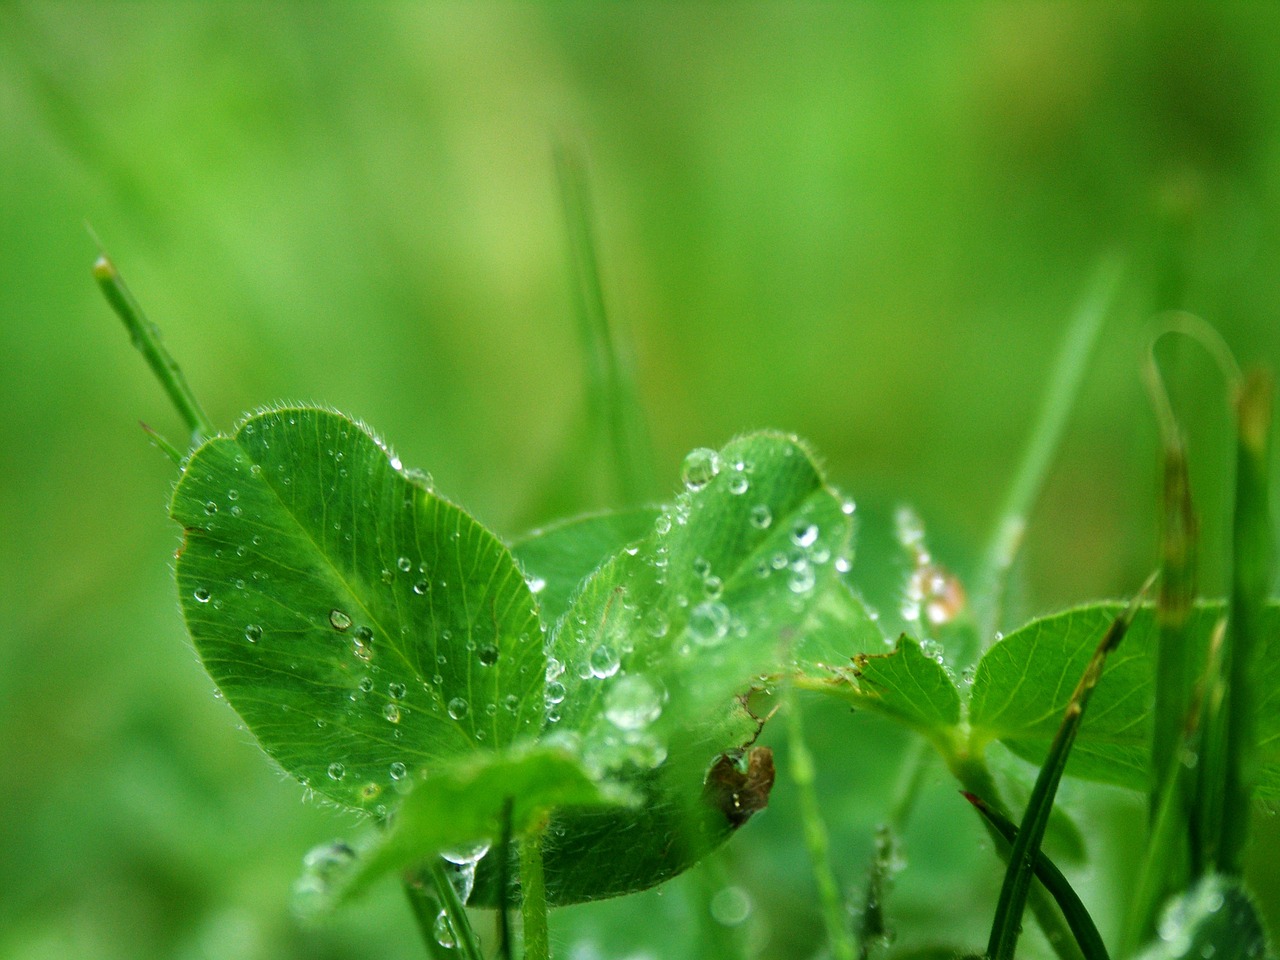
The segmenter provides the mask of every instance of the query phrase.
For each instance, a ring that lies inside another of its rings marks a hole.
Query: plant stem
[[[524,928],[524,960],[549,960],[548,912],[542,854],[542,833],[534,831],[519,840],[522,919]]]
[[[991,637],[999,628],[1008,575],[1022,543],[1028,516],[1039,494],[1055,451],[1059,445],[1121,274],[1121,261],[1110,256],[1099,265],[1063,341],[1026,448],[985,553],[984,565],[979,578],[979,608],[976,618],[981,637]],[[980,651],[967,651],[968,656],[956,660],[964,667]]]
[[[439,898],[456,942],[456,948],[465,960],[484,960],[465,908],[446,870],[444,860],[438,857],[431,862],[430,871]]]
[[[187,383],[177,363],[162,344],[159,331],[146,317],[140,305],[111,260],[103,253],[94,263],[93,274],[110,305],[124,323],[130,334],[133,345],[140,351],[192,434],[192,445],[197,445],[216,432]]]
[[[855,960],[856,952],[838,887],[829,857],[829,837],[821,813],[814,786],[815,776],[813,759],[804,738],[803,723],[798,705],[789,687],[785,695],[788,724],[789,770],[797,792],[805,838],[818,891],[832,956],[836,960]]]

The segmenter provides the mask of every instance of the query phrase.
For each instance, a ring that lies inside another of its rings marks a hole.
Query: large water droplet
[[[499,650],[497,646],[493,644],[485,644],[480,647],[477,654],[480,663],[484,666],[491,666],[495,664],[499,658]]]
[[[662,698],[657,688],[648,678],[638,674],[631,674],[620,678],[610,687],[605,696],[605,716],[612,724],[623,730],[639,730],[649,725],[660,715],[662,708]]]
[[[434,920],[432,934],[439,946],[450,951],[456,947],[457,941],[448,917],[446,911],[442,909]]]
[[[340,632],[346,631],[352,624],[352,620],[350,616],[343,611],[338,609],[332,609],[329,614],[329,622],[334,629]]]
[[[726,637],[730,621],[730,614],[724,604],[717,601],[708,601],[698,605],[691,611],[688,624],[688,631],[693,640],[701,646],[714,646],[720,644]]]
[[[398,700],[404,698],[407,689],[405,684],[397,682],[388,683],[388,691],[391,698]]]
[[[207,603],[211,597],[210,591],[204,587],[197,587],[193,593],[195,600],[202,603]]]
[[[447,711],[450,717],[455,720],[462,720],[469,714],[469,705],[467,701],[460,697],[455,697],[448,702]]]
[[[391,723],[396,724],[400,722],[402,714],[401,708],[393,702],[389,702],[384,706],[383,713],[384,718]]]
[[[208,501],[204,507],[204,512],[208,515],[215,515],[218,511],[218,505],[213,501]]]
[[[750,521],[752,525],[759,529],[765,529],[769,527],[772,521],[772,514],[770,509],[767,505],[762,503],[753,507],[750,514]]]
[[[591,675],[597,678],[609,678],[618,672],[620,665],[619,656],[613,648],[606,644],[601,644],[592,651],[589,658],[589,663]]]
[[[406,556],[402,556],[398,558],[397,565],[398,569],[403,572],[409,572],[412,566],[411,560]]]
[[[738,495],[746,493],[750,486],[749,479],[744,475],[740,473],[736,473],[730,479],[728,485],[731,494]]]
[[[340,781],[346,776],[346,770],[344,765],[339,762],[334,762],[329,765],[327,769],[327,773],[330,778],[335,781]]]
[[[792,541],[799,547],[806,548],[813,545],[817,539],[819,534],[819,528],[814,524],[802,521],[795,526],[792,531],[791,536]]]
[[[451,863],[462,866],[478,863],[490,850],[491,846],[490,841],[478,841],[471,843],[440,851],[440,856]]]
[[[428,589],[428,583],[424,580],[419,580],[412,587],[414,593],[418,595],[425,595]]]
[[[816,580],[815,571],[809,564],[802,564],[793,568],[788,580],[788,587],[794,594],[806,594],[814,588]]]
[[[397,781],[401,780],[406,776],[407,772],[406,765],[402,762],[396,761],[389,765],[389,774],[392,780]]]
[[[245,629],[245,636],[249,643],[256,643],[261,637],[263,632],[261,626],[254,624],[249,624]]]
[[[557,681],[551,681],[546,686],[545,691],[546,701],[550,704],[554,705],[562,702],[566,695],[566,690],[563,684]]]
[[[720,467],[719,458],[715,451],[705,448],[699,448],[690,452],[686,457],[682,466],[682,479],[687,489],[692,492],[700,491],[719,473]]]

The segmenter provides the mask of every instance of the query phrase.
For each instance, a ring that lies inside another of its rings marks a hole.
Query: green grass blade
[[[433,960],[457,960],[457,955],[455,950],[440,943],[435,928],[440,909],[439,901],[423,887],[414,881],[406,880],[403,887],[423,943]]]
[[[1012,960],[1021,930],[1022,918],[1030,890],[1035,860],[1040,848],[1060,779],[1090,696],[1100,679],[1107,655],[1121,642],[1151,583],[1149,579],[1124,613],[1114,621],[1096,648],[1094,655],[1076,687],[1057,735],[1038,777],[1014,844],[992,927],[987,953],[989,960]]]
[[[162,343],[158,328],[147,319],[141,307],[112,261],[104,253],[94,262],[93,275],[108,302],[123,322],[130,335],[133,344],[143,356],[192,434],[192,446],[217,433],[187,383],[178,365]]]
[[[1028,517],[1034,505],[1062,436],[1122,273],[1122,262],[1114,257],[1108,257],[1099,265],[1069,326],[1054,367],[1021,462],[1007,494],[986,551],[976,601],[976,619],[981,637],[991,637],[999,627],[1007,578],[1022,542]],[[964,667],[980,651],[953,651],[957,663]]]
[[[1258,660],[1263,643],[1262,621],[1274,570],[1274,533],[1269,508],[1270,437],[1273,382],[1265,373],[1255,372],[1246,377],[1236,401],[1238,433],[1235,509],[1233,527],[1233,575],[1225,669],[1228,688],[1226,693],[1224,802],[1217,871],[1234,877],[1241,875],[1250,814],[1250,799],[1256,774],[1257,756],[1255,717]]]
[[[1033,866],[1034,874],[1057,903],[1071,931],[1087,960],[1109,960],[1109,955],[1098,931],[1086,908],[1066,878],[1051,860],[1042,852],[1037,851]],[[1018,830],[1012,822],[977,796],[966,791],[963,795],[1001,835],[1009,844],[1015,844]]]
[[[552,149],[568,237],[569,255],[572,267],[576,308],[586,364],[589,416],[614,468],[618,493],[626,505],[642,502],[653,488],[653,458],[631,370],[610,322],[601,281],[594,212],[583,158],[560,141]]]
[[[446,870],[445,861],[439,858],[434,858],[429,867],[429,872],[455,942],[457,951],[464,960],[484,960],[476,936],[465,908]]]
[[[802,715],[794,696],[789,687],[785,695],[788,737],[789,772],[797,793],[804,836],[817,889],[831,954],[837,960],[855,960],[855,949],[846,912],[830,859],[829,836],[816,793],[814,761],[804,737]]]

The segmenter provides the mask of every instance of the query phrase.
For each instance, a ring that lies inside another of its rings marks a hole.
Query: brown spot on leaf
[[[748,750],[731,751],[718,757],[709,770],[704,785],[704,796],[709,803],[721,812],[736,830],[754,814],[767,806],[775,775],[772,751],[767,747],[753,747]]]

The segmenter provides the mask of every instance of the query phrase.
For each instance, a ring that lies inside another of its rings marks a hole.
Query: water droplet
[[[388,691],[391,698],[398,700],[403,699],[406,694],[406,685],[398,682],[393,682],[388,684]]]
[[[239,491],[233,488],[228,491],[227,496],[228,501],[234,501],[238,499],[239,495]]]
[[[411,560],[406,556],[402,556],[398,558],[397,565],[398,569],[403,572],[407,572],[411,570],[412,564]]]
[[[249,643],[256,643],[261,637],[263,632],[261,626],[254,624],[249,624],[245,629],[245,636]]]
[[[644,617],[644,628],[649,635],[655,638],[663,638],[669,631],[669,621],[666,615],[662,610],[654,607]]]
[[[204,507],[204,512],[208,515],[215,515],[218,511],[218,505],[213,501],[207,501]]]
[[[590,674],[597,678],[609,678],[618,672],[620,665],[618,654],[608,644],[601,644],[592,651],[589,658]]]
[[[439,946],[450,951],[456,947],[457,941],[446,912],[443,908],[434,920],[432,934]]]
[[[428,583],[424,580],[419,580],[412,587],[414,593],[418,595],[424,595],[428,589]]]
[[[793,568],[788,580],[788,587],[793,593],[802,594],[810,592],[815,587],[816,577],[813,568],[806,563]]]
[[[352,618],[340,609],[332,609],[329,614],[329,622],[334,629],[340,632],[345,632],[352,624]]]
[[[707,598],[711,600],[719,599],[723,591],[723,583],[720,577],[714,576],[709,576],[704,582],[704,593]]]
[[[366,676],[361,679],[358,684],[359,689],[364,693],[368,693],[372,691],[374,683],[371,677]]]
[[[836,558],[834,565],[835,570],[841,574],[845,574],[851,571],[851,562],[849,558],[844,556],[841,556]]]
[[[468,714],[470,709],[467,701],[460,697],[455,697],[448,702],[447,711],[450,717],[455,720],[463,720]]]
[[[655,521],[655,530],[659,536],[667,534],[671,528],[671,519],[668,514],[664,513],[659,515]]]
[[[499,651],[496,645],[490,644],[485,644],[479,648],[477,656],[482,666],[491,666],[495,664],[499,658]]]
[[[750,486],[749,480],[745,475],[738,473],[731,477],[728,484],[728,488],[732,494],[739,495],[746,493]]]
[[[689,491],[694,492],[701,490],[719,473],[720,468],[719,457],[714,451],[706,448],[698,448],[689,453],[684,460],[681,473],[683,482]]]
[[[750,898],[745,890],[737,886],[728,886],[718,891],[712,896],[709,907],[713,919],[724,926],[738,926],[749,918],[752,907]]]
[[[203,587],[197,587],[193,593],[194,598],[199,602],[206,603],[210,600],[211,594],[207,588]]]
[[[546,580],[540,577],[534,576],[526,579],[526,584],[528,588],[532,593],[537,594],[543,591],[546,586]]]
[[[724,604],[717,601],[707,601],[696,606],[690,613],[688,630],[693,640],[701,646],[715,646],[722,642],[727,634],[730,621],[730,614]]]
[[[818,527],[814,524],[802,521],[793,528],[791,535],[792,542],[798,546],[804,548],[812,546],[817,540],[819,533]]]
[[[477,864],[489,851],[492,845],[487,841],[478,841],[473,843],[441,851],[440,856],[451,863],[461,866]]]
[[[384,706],[383,713],[384,718],[389,722],[395,724],[399,724],[401,717],[401,708],[395,703],[389,702]]]
[[[340,781],[346,776],[346,770],[344,765],[339,762],[335,762],[328,765],[327,772],[329,778],[335,781]]]
[[[856,503],[852,500],[845,500],[841,506],[842,513],[847,516],[853,514],[856,510]]]
[[[698,557],[693,561],[692,568],[695,575],[701,578],[704,578],[709,575],[711,567],[709,561],[702,557]]]
[[[262,472],[262,466],[256,463],[251,465],[250,470],[251,475],[255,477],[261,476]]]
[[[633,674],[619,678],[605,694],[605,716],[613,725],[623,730],[639,730],[649,725],[660,715],[662,707],[661,696],[654,684],[643,675]]]
[[[547,704],[558,704],[562,702],[567,694],[564,685],[557,681],[551,681],[546,685],[545,692]]]
[[[548,657],[546,664],[545,679],[549,682],[555,680],[563,674],[565,669],[564,665],[561,661],[554,657]]]
[[[772,521],[772,516],[770,508],[765,504],[761,503],[753,507],[750,514],[750,521],[752,525],[759,529],[765,529],[769,527]]]
[[[393,572],[389,569],[384,568],[381,572],[381,579],[384,584],[389,584],[393,582],[394,578]]]
[[[389,770],[389,774],[392,780],[398,781],[403,779],[407,773],[406,765],[402,762],[397,761],[390,764]]]

